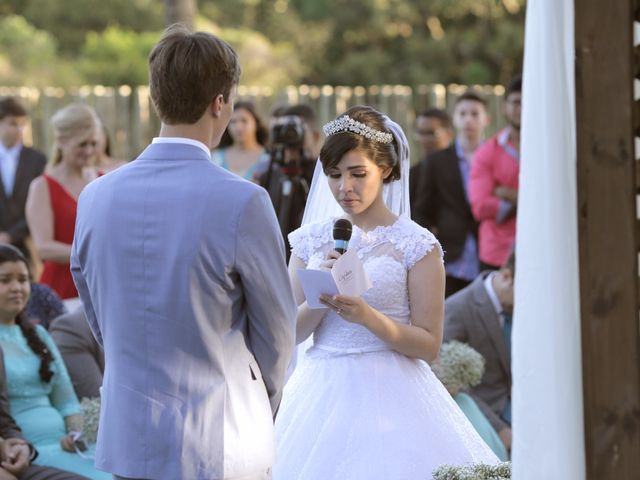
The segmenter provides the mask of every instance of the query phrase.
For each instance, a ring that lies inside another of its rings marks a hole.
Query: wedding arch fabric
[[[512,365],[514,382],[513,399],[513,478],[517,480],[583,480],[585,476],[581,351],[577,217],[575,89],[574,85],[574,21],[573,0],[535,0],[527,3],[525,41],[520,179],[516,247],[516,281]]]

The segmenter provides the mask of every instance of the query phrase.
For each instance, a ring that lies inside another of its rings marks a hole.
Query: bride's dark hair
[[[26,308],[16,316],[15,320],[27,342],[29,347],[40,359],[39,376],[44,383],[48,383],[54,375],[49,366],[53,360],[52,354],[47,346],[38,334],[34,326],[28,321],[26,313]],[[28,262],[22,253],[16,248],[10,245],[4,244],[0,244],[0,265],[9,262],[21,262],[29,269]]]
[[[338,164],[344,155],[353,150],[359,150],[377,165],[383,168],[392,167],[391,174],[383,180],[385,184],[401,178],[399,155],[395,137],[391,143],[382,143],[350,131],[344,131],[327,136],[319,156],[323,169],[325,173]],[[385,125],[384,116],[372,107],[366,106],[354,106],[338,117],[346,115],[380,132],[391,133]]]

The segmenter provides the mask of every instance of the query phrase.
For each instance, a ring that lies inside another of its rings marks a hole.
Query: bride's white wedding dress
[[[381,340],[364,327],[346,321],[329,309],[313,336],[314,344],[299,360],[298,366],[286,386],[276,421],[277,458],[273,471],[273,480],[404,480],[431,479],[433,470],[443,464],[497,463],[498,459],[478,435],[426,362],[407,357],[392,350]],[[393,225],[364,232],[355,227],[349,249],[356,249],[373,286],[363,297],[370,305],[398,322],[410,324],[409,299],[407,285],[408,270],[435,247],[442,256],[441,248],[434,235],[402,215]],[[309,269],[317,269],[333,246],[331,221],[303,226],[289,236],[293,253],[304,261]]]

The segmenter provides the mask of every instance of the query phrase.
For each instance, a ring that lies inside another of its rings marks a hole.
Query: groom
[[[285,265],[283,243],[269,198],[265,190],[210,163],[210,147],[217,145],[231,115],[240,69],[235,52],[223,41],[207,33],[191,33],[178,25],[169,28],[149,56],[150,95],[162,124],[160,134],[135,161],[89,184],[81,194],[71,261],[73,274],[92,332],[104,347],[106,364],[102,389],[102,408],[95,466],[120,478],[176,480],[267,479],[274,458],[273,419],[281,397],[284,376],[293,348],[296,310]]]

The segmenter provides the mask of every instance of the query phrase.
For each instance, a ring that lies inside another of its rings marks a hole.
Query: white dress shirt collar
[[[155,137],[152,141],[153,144],[167,143],[176,144],[185,144],[198,147],[205,152],[207,156],[211,155],[209,148],[203,143],[197,140],[188,138],[180,137]]]
[[[501,304],[495,291],[492,282],[496,272],[492,272],[485,278],[484,282],[484,286],[487,293],[495,310],[501,324],[501,326],[503,322],[502,315],[503,309]]]
[[[0,175],[2,179],[3,187],[8,198],[12,195],[20,155],[22,147],[22,143],[18,143],[10,148],[6,148],[0,141]]]

